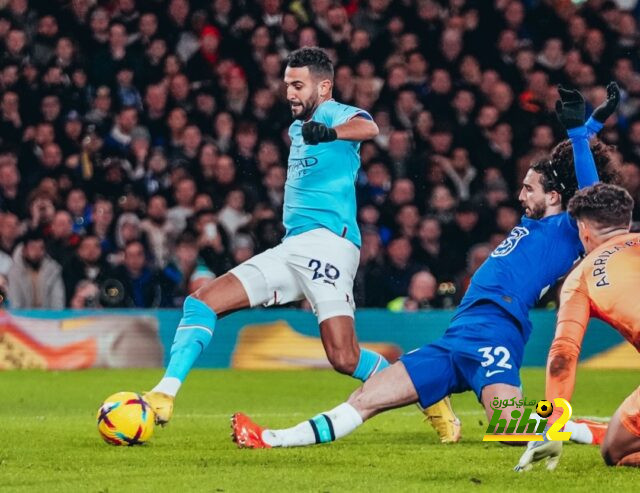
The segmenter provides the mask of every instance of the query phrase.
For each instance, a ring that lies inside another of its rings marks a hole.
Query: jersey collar
[[[305,123],[312,120],[313,118],[313,117],[322,104],[323,104],[329,101],[335,101],[335,99],[333,98],[329,98],[331,99],[328,99],[319,104],[314,111],[314,113],[303,123]]]

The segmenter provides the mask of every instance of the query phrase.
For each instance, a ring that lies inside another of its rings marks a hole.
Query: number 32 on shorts
[[[312,280],[315,280],[327,277],[326,278],[331,281],[334,281],[340,277],[340,273],[338,269],[334,266],[328,262],[323,264],[320,260],[314,259],[310,259],[308,266],[309,268],[313,269],[313,275]],[[324,264],[324,270],[322,268]],[[320,272],[323,271],[324,273]]]
[[[488,369],[485,376],[490,377],[495,374],[502,373],[507,370],[512,369],[512,364],[509,363],[510,357],[510,353],[508,349],[502,346],[498,346],[496,347],[483,347],[478,349],[478,352],[482,353],[483,359],[481,363],[481,367],[487,367],[495,364],[496,369],[492,370]]]

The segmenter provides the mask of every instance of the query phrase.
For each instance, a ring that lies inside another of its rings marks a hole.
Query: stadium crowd
[[[377,138],[361,145],[362,169],[356,182],[362,238],[361,259],[354,292],[357,305],[406,310],[454,305],[459,301],[474,271],[519,221],[518,186],[532,161],[545,156],[564,135],[553,113],[558,83],[580,89],[591,107],[604,99],[606,82],[616,79],[622,90],[620,110],[600,134],[620,166],[625,184],[636,200],[640,199],[640,75],[638,9],[634,1],[498,0],[257,0],[72,0],[63,4],[38,0],[0,0],[0,287],[6,304],[13,308],[112,307],[177,307],[196,286],[279,242],[284,233],[281,217],[291,118],[281,78],[288,53],[300,46],[323,46],[335,61],[335,99],[370,111],[381,130]]]

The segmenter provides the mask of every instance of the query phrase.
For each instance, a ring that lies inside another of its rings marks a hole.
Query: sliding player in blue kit
[[[547,289],[565,275],[584,252],[575,222],[564,209],[576,190],[598,182],[598,171],[605,182],[616,177],[602,144],[596,145],[596,161],[590,150],[589,139],[601,129],[605,120],[614,112],[619,100],[619,88],[613,83],[607,87],[607,99],[584,124],[585,104],[579,92],[560,89],[561,100],[556,105],[558,117],[568,131],[573,151],[565,141],[554,149],[551,159],[534,164],[525,177],[519,198],[526,212],[522,221],[494,251],[472,278],[470,286],[444,335],[436,341],[402,356],[399,361],[366,382],[338,407],[285,430],[265,429],[254,423],[245,415],[237,412],[232,419],[233,437],[240,447],[259,448],[299,446],[332,441],[352,432],[366,420],[383,411],[418,402],[425,408],[452,393],[473,390],[490,418],[492,414],[491,402],[495,399],[519,401],[522,396],[519,372],[525,345],[533,328],[527,314]],[[570,156],[572,151],[575,165],[575,177]],[[503,410],[508,417],[514,406]],[[573,423],[576,436],[579,426]]]
[[[373,351],[359,347],[354,328],[353,282],[359,263],[360,232],[356,220],[355,178],[360,166],[359,142],[376,137],[378,128],[369,113],[361,109],[338,103],[332,99],[333,67],[328,55],[320,48],[302,48],[290,54],[284,76],[287,97],[294,120],[289,129],[291,144],[285,188],[283,218],[286,234],[281,244],[255,256],[222,276],[211,281],[191,295],[184,302],[183,315],[176,332],[166,373],[158,385],[144,396],[156,414],[156,422],[163,425],[171,418],[175,396],[197,358],[212,339],[217,319],[242,308],[285,304],[305,298],[309,301],[318,319],[321,338],[329,361],[336,370],[363,381],[389,365],[385,358]]]

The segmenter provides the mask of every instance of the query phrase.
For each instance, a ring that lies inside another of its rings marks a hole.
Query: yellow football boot
[[[163,426],[168,423],[172,416],[174,403],[174,397],[164,393],[151,391],[143,394],[143,399],[150,407],[154,411],[155,417],[155,423]]]
[[[422,410],[423,414],[425,415],[426,419],[436,431],[442,443],[455,443],[459,441],[461,437],[461,425],[460,421],[456,416],[452,408],[450,397],[448,396],[429,407]]]

